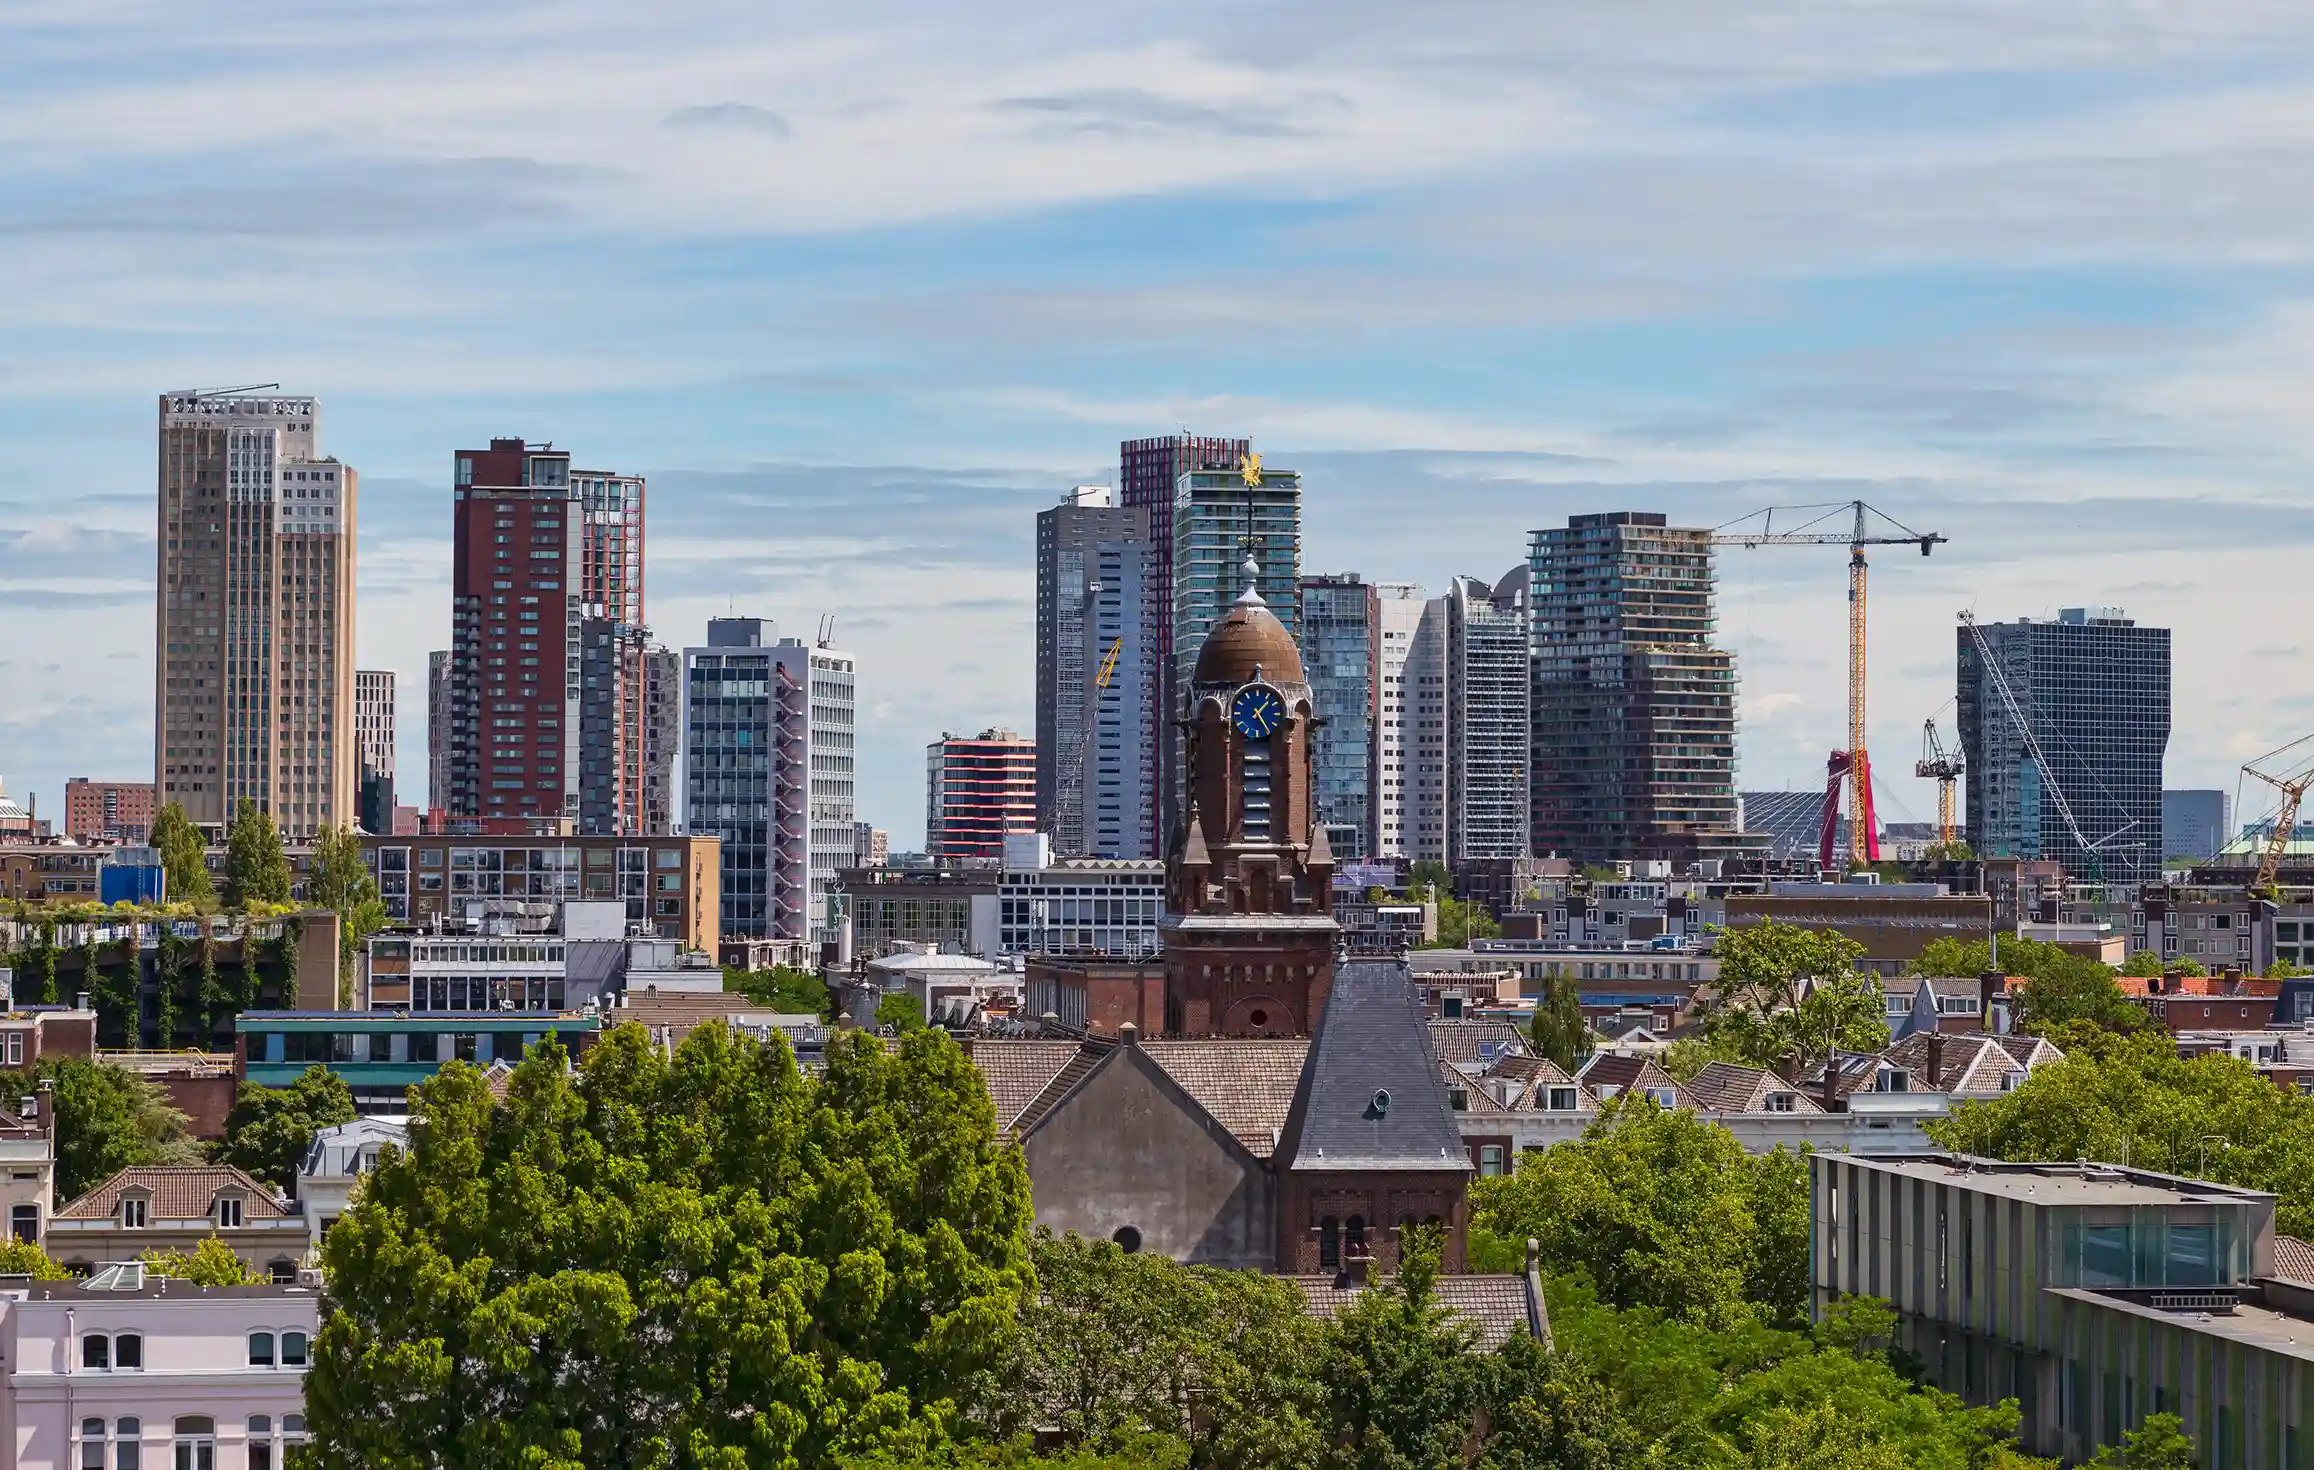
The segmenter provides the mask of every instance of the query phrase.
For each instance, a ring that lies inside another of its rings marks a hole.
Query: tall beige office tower
[[[159,506],[155,754],[157,801],[180,803],[194,824],[221,828],[244,796],[258,802],[292,841],[356,819],[357,751],[353,717],[356,473],[317,451],[318,402],[311,397],[239,391],[170,393],[159,398]]]

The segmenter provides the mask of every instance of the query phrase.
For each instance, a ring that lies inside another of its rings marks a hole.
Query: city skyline
[[[1950,695],[1952,613],[2002,620],[2110,601],[2177,633],[2179,717],[2166,780],[2231,791],[2238,762],[2314,728],[2295,638],[2245,630],[2229,589],[2285,585],[2314,533],[2296,498],[2309,458],[2296,400],[2309,340],[2292,68],[2314,17],[2224,5],[2102,28],[2053,5],[2002,7],[1995,35],[1947,26],[1943,7],[1788,6],[1773,39],[1715,8],[1670,4],[1552,18],[1447,8],[1420,21],[1379,9],[1129,10],[1017,28],[862,8],[773,36],[765,19],[676,4],[639,35],[611,8],[565,7],[544,39],[523,6],[419,7],[384,15],[262,16],[266,46],[233,49],[122,7],[16,9],[0,25],[0,124],[18,144],[0,165],[20,227],[0,240],[17,292],[0,350],[27,368],[0,387],[0,610],[70,638],[4,655],[0,775],[54,807],[68,776],[135,778],[151,763],[151,395],[185,385],[275,381],[328,402],[327,450],[362,470],[360,667],[396,669],[402,710],[423,708],[425,652],[448,646],[445,448],[542,433],[653,481],[652,625],[673,646],[736,605],[805,629],[832,613],[864,663],[863,812],[913,847],[921,743],[940,729],[1032,723],[1032,516],[1070,484],[1112,479],[1117,441],[1177,431],[1245,436],[1308,482],[1304,570],[1444,587],[1512,564],[1528,532],[1578,514],[1636,508],[1710,526],[1766,504],[1862,497],[1953,540],[1931,563],[1876,564],[1872,744],[1898,820],[1934,811],[1900,758]],[[1724,556],[1721,637],[1743,676],[1740,785],[1807,788],[1842,735],[1838,558]],[[521,101],[584,85],[591,102],[577,123]],[[404,778],[424,756],[402,721]]]

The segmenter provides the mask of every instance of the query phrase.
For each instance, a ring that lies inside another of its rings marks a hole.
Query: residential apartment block
[[[364,836],[361,846],[393,925],[430,928],[465,922],[470,911],[510,904],[524,905],[543,917],[569,901],[623,901],[627,927],[682,942],[686,948],[711,953],[716,949],[722,864],[718,841],[712,834],[644,839],[609,836],[536,835]]]
[[[839,872],[851,864],[856,829],[855,668],[854,656],[821,644],[779,637],[768,619],[726,618],[709,621],[707,646],[684,649],[686,688],[684,730],[686,831],[720,841],[722,935],[829,942],[836,918],[827,905]]]
[[[1104,486],[1080,486],[1037,518],[1036,744],[1037,822],[1063,852],[1117,858],[1153,857],[1158,844],[1152,816],[1158,747],[1148,694],[1156,669],[1152,582],[1156,567],[1148,506],[1117,504],[1116,492]]]
[[[1377,738],[1379,713],[1380,625],[1378,588],[1353,573],[1304,577],[1301,587],[1302,614],[1301,653],[1316,705],[1313,794],[1334,855],[1342,862],[1363,861],[1378,851],[1375,808]]]
[[[66,784],[65,834],[76,841],[140,844],[147,839],[155,811],[153,803],[154,787],[152,782],[94,781],[85,777],[73,777]]]
[[[989,728],[972,737],[945,734],[927,746],[926,851],[937,860],[992,864],[1002,859],[1007,835],[1037,831],[1037,746],[1008,729]]]
[[[192,822],[216,830],[229,823],[240,800],[253,800],[292,840],[355,818],[356,751],[353,724],[353,659],[357,480],[354,470],[318,453],[318,402],[309,396],[186,392],[159,398],[155,730],[156,800],[181,804]]]
[[[357,818],[364,831],[391,833],[396,802],[396,674],[390,670],[357,670],[355,674],[355,738],[357,757]]]

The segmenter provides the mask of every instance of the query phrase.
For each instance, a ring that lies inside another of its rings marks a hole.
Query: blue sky
[[[941,731],[1029,721],[1033,513],[1074,482],[1112,478],[1117,440],[1179,427],[1246,434],[1308,485],[1306,566],[1433,585],[1520,561],[1528,531],[1580,511],[1638,507],[1709,525],[1771,503],[1862,497],[1953,542],[1931,561],[1889,555],[1875,579],[1873,729],[1888,816],[1933,814],[1933,788],[1906,775],[1921,723],[1950,699],[1954,612],[2001,618],[2098,601],[2175,629],[2178,669],[2169,784],[2234,787],[2238,762],[2314,728],[2296,609],[2314,533],[2307,495],[2314,360],[2314,10],[2265,0],[2150,6],[2050,0],[1621,0],[1615,4],[846,4],[148,4],[138,0],[21,0],[0,9],[0,609],[0,777],[57,804],[65,777],[150,772],[154,396],[171,388],[275,381],[322,396],[324,446],[362,471],[360,663],[402,672],[404,766],[421,771],[424,653],[447,641],[447,472],[454,448],[515,432],[651,478],[650,616],[679,645],[729,606],[806,630],[830,613],[864,669],[863,816],[919,841],[923,743]],[[1742,784],[1811,785],[1842,730],[1843,573],[1837,552],[1729,553],[1720,622],[1743,677]]]

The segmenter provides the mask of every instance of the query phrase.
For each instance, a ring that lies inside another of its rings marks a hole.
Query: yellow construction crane
[[[1879,860],[1878,832],[1874,817],[1866,730],[1867,564],[1864,548],[1871,545],[1917,545],[1924,558],[1948,539],[1939,534],[1917,532],[1859,500],[1849,502],[1767,508],[1714,529],[1713,542],[1750,548],[1762,546],[1847,545],[1850,551],[1849,604],[1848,738],[1846,752],[1834,752],[1835,765],[1845,755],[1847,782],[1850,790],[1849,861],[1851,866]],[[1802,514],[1816,513],[1792,529],[1779,532],[1772,527],[1775,514]],[[1852,528],[1845,533],[1814,529],[1844,513],[1853,514]],[[1867,516],[1885,524],[1891,531],[1872,532]]]
[[[2314,762],[2305,748],[2314,738],[2310,735],[2273,750],[2242,766],[2242,773],[2277,789],[2283,796],[2264,844],[2251,891],[2260,892],[2273,888],[2295,828],[2297,815],[2305,793],[2314,786]],[[2287,754],[2293,757],[2282,765],[2282,775],[2266,768]]]
[[[1956,839],[1956,783],[1964,768],[1962,751],[1942,746],[1934,719],[1924,720],[1922,757],[1916,764],[1916,777],[1938,780],[1938,839],[1940,844],[1950,846]]]

